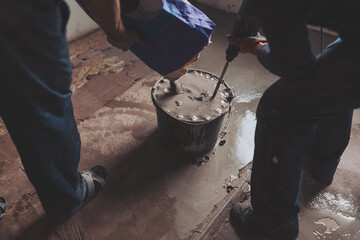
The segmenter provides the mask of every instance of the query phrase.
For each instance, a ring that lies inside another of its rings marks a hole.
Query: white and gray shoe
[[[5,199],[6,198],[0,197],[0,219],[1,219],[5,216],[7,207],[7,203]]]

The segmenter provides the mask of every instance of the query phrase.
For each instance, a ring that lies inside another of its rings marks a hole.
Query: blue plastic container
[[[150,20],[139,20],[128,17],[124,13],[122,16],[123,22],[126,28],[134,30],[147,42],[145,46],[134,43],[130,50],[148,66],[159,73],[164,76],[183,67],[187,63],[202,50],[208,45],[215,25],[205,14],[185,0],[163,0],[163,7],[158,16]],[[76,0],[83,9],[90,15],[82,1],[83,0]]]

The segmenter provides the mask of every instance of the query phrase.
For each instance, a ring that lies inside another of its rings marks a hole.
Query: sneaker
[[[2,197],[0,197],[0,219],[1,219],[5,216],[7,207],[7,203],[5,199]]]
[[[89,202],[102,190],[103,190],[107,182],[107,173],[104,167],[98,165],[88,170],[84,170],[81,174],[85,181],[87,186],[87,190],[85,198],[83,202],[80,207],[81,208],[83,207]]]

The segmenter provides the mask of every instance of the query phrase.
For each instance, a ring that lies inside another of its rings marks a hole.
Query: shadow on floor
[[[173,149],[167,146],[163,139],[160,139],[159,131],[155,131],[138,147],[133,150],[119,161],[112,161],[117,163],[108,170],[110,176],[108,188],[114,188],[121,189],[121,193],[125,193],[128,195],[135,189],[140,189],[144,190],[155,182],[163,179],[166,175],[170,175],[173,171],[196,162],[198,156],[184,154]],[[116,197],[117,193],[108,191],[106,197]]]
[[[14,240],[36,240],[49,239],[51,234],[55,232],[56,226],[52,225],[49,218],[45,216],[43,216],[38,219],[31,225],[29,226],[21,232],[20,231],[19,235],[14,238]]]
[[[131,211],[133,216],[142,217],[142,211],[151,211],[152,204],[157,204],[156,201],[152,201],[153,198],[160,198],[162,189],[157,182],[161,182],[167,175],[176,170],[183,167],[190,167],[192,163],[197,157],[177,152],[169,147],[164,147],[157,130],[145,139],[143,143],[124,156],[119,156],[120,159],[116,159],[111,161],[114,165],[107,169],[109,174],[109,180],[108,184],[100,196],[64,224],[59,226],[53,225],[47,215],[23,216],[33,221],[25,223],[20,234],[11,238],[17,240],[40,240],[75,239],[95,239],[94,236],[86,236],[93,231],[97,232],[105,227],[106,221],[94,221],[94,218],[111,218],[114,220],[127,217],[126,209],[132,209],[137,208],[138,212]],[[161,230],[171,231],[174,217],[171,208],[171,203],[164,201],[159,204],[164,204],[163,209],[158,210],[168,213],[170,217],[164,217],[164,214],[159,214],[158,219]],[[29,200],[30,203],[39,201],[35,193]],[[131,234],[126,237],[126,233],[121,239],[132,239]],[[156,229],[149,221],[148,227]],[[113,235],[109,239],[116,239]],[[161,236],[163,232],[157,234]]]

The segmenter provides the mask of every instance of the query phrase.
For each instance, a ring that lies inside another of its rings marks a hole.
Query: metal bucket
[[[231,90],[229,94],[229,107],[226,111],[216,118],[208,121],[200,122],[191,122],[178,119],[172,116],[161,108],[157,102],[154,94],[156,87],[162,79],[161,77],[156,83],[152,89],[151,96],[152,96],[152,100],[156,108],[159,135],[163,142],[179,151],[193,155],[200,155],[208,152],[212,150],[216,144],[225,115],[231,111],[231,102],[233,95]],[[218,80],[220,79],[212,74],[203,71],[195,70],[190,70],[187,72],[195,71],[207,74]],[[229,88],[227,84],[224,82],[225,87]]]

